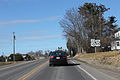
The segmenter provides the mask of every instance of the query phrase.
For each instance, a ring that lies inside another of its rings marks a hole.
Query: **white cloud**
[[[26,37],[22,37],[18,38],[17,36],[16,40],[19,41],[30,41],[37,40],[35,41],[40,40],[47,40],[60,37],[63,35],[58,34],[60,35],[55,35],[43,36],[34,36]],[[12,40],[8,40],[4,39],[2,40],[1,38],[0,43],[10,43],[11,45]]]
[[[24,23],[34,23],[44,21],[49,21],[56,20],[60,19],[60,16],[55,16],[51,17],[39,19],[29,20],[14,20],[4,21],[0,21],[0,24],[11,24]]]
[[[28,0],[0,0],[0,2],[7,3],[9,3],[12,2],[10,3],[19,2],[23,1],[21,2],[26,1],[30,1]]]
[[[30,33],[33,34],[44,34],[50,32],[46,30],[37,30],[35,31],[28,31],[29,35]]]
[[[9,42],[9,40],[0,40],[0,43],[5,43]]]
[[[51,35],[49,36],[36,36],[26,37],[18,38],[18,40],[38,40],[47,39],[51,39],[56,38],[61,36],[63,35]]]

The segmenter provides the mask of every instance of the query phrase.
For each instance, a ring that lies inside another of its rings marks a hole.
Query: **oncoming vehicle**
[[[52,66],[59,64],[65,64],[66,66],[67,62],[67,56],[66,52],[61,50],[56,50],[58,51],[51,52],[49,55],[49,66],[51,66],[54,65]]]

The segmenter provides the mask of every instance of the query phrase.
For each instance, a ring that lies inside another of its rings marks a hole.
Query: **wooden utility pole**
[[[15,36],[15,32],[13,32],[13,60],[15,63],[15,39],[16,41]]]

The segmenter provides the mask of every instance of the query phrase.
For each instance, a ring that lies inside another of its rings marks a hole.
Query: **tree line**
[[[98,51],[107,51],[108,46],[111,46],[111,43],[114,39],[114,32],[117,31],[118,28],[116,22],[117,21],[115,16],[108,16],[108,19],[106,19],[104,15],[110,8],[106,8],[105,5],[99,4],[101,5],[97,5],[96,3],[84,3],[84,5],[77,8],[72,8],[66,11],[66,13],[63,18],[64,19],[61,19],[59,23],[62,28],[63,28],[64,36],[65,36],[67,40],[67,44],[66,44],[70,54],[70,56],[73,52],[73,56],[77,53],[89,53],[94,52],[94,48],[92,46],[91,48],[90,41],[92,39],[99,39],[101,41],[101,45],[102,46],[98,47]]]
[[[15,61],[27,61],[39,59],[41,57],[45,57],[45,59],[48,55],[48,53],[46,51],[44,55],[42,50],[38,50],[40,51],[34,51],[36,52],[31,51],[25,54],[20,53],[12,54],[8,55],[10,56],[1,55],[0,58],[0,62],[5,62],[7,58],[7,61],[13,61],[13,55],[15,57]]]

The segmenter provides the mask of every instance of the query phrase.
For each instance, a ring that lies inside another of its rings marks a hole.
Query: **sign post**
[[[97,50],[96,51],[96,47],[100,46],[100,40],[91,39],[91,46],[95,48],[95,54]]]

